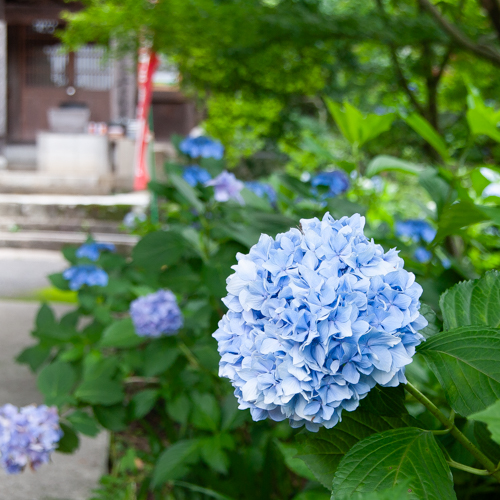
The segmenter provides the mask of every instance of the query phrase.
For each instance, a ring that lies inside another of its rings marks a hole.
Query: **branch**
[[[500,4],[498,0],[479,0],[481,5],[487,13],[493,26],[496,31],[497,37],[500,41]]]
[[[461,47],[472,52],[482,58],[487,60],[500,67],[500,53],[493,48],[485,45],[477,44],[463,33],[454,25],[448,21],[434,5],[428,0],[418,0],[421,6],[430,13],[441,26],[446,33]]]
[[[411,90],[399,62],[395,46],[392,42],[388,43],[391,58],[399,85],[400,85],[409,98],[411,102],[416,109],[421,115],[425,115],[424,109],[421,104],[420,104]],[[387,29],[389,29],[389,22],[387,14],[384,8],[382,0],[375,0],[379,11],[382,18]]]

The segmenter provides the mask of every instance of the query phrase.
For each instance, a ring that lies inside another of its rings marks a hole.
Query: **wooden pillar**
[[[0,0],[0,154],[3,152],[3,148],[5,144],[7,128],[7,27],[5,17],[5,4],[4,0]]]
[[[122,123],[135,117],[136,95],[136,67],[134,57],[128,56],[114,61],[113,62],[113,84],[110,95],[111,105],[111,121],[118,122]]]

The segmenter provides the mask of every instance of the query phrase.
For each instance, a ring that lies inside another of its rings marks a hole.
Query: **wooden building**
[[[0,0],[0,141],[4,144],[34,144],[38,132],[48,130],[48,112],[49,108],[79,104],[90,108],[90,120],[94,122],[123,122],[135,116],[136,93],[134,55],[122,61],[103,60],[104,48],[90,44],[73,53],[68,54],[61,51],[61,44],[54,31],[63,26],[59,14],[64,10],[76,10],[80,7],[78,3],[67,3],[62,0]],[[195,124],[196,119],[193,105],[174,87],[160,84],[153,92],[153,108],[157,140],[167,140],[172,133],[186,134]]]

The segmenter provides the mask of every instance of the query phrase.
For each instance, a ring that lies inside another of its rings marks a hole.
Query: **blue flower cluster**
[[[182,314],[178,306],[175,295],[170,290],[160,290],[156,292],[139,298],[131,302],[130,313],[137,335],[147,337],[158,337],[164,335],[173,335],[183,326],[183,319]]]
[[[194,187],[198,184],[204,184],[212,179],[210,173],[206,170],[197,165],[190,165],[185,168],[182,175],[183,179],[190,185]]]
[[[234,174],[224,171],[216,177],[216,178],[205,183],[205,186],[214,186],[214,197],[216,201],[222,202],[226,202],[232,199],[239,202],[242,205],[244,205],[244,201],[240,193],[244,186],[243,182],[237,179]]]
[[[69,288],[72,290],[79,290],[83,285],[94,286],[99,286],[103,287],[107,285],[109,280],[108,275],[104,270],[94,265],[77,265],[66,269],[63,273],[63,278],[69,281]]]
[[[403,262],[395,248],[385,253],[382,247],[367,239],[363,232],[364,218],[358,215],[335,220],[327,213],[321,221],[316,218],[301,221],[301,229],[292,229],[273,238],[264,234],[247,255],[238,254],[234,274],[227,279],[228,296],[223,300],[229,310],[219,323],[219,329],[212,335],[217,339],[221,357],[219,375],[231,380],[241,409],[249,408],[254,421],[269,418],[278,421],[288,418],[293,428],[305,424],[309,430],[316,431],[321,426],[332,427],[340,420],[342,410],[353,411],[376,384],[393,387],[405,382],[404,367],[411,362],[417,346],[424,338],[417,332],[428,323],[419,311],[422,289],[415,281],[414,275],[403,269]]]
[[[0,408],[0,464],[10,474],[15,474],[23,471],[28,464],[32,469],[37,469],[40,465],[48,462],[52,453],[63,434],[59,426],[59,420],[56,408],[43,405],[37,407],[33,405],[27,406],[19,409],[9,403]]]
[[[256,181],[250,181],[245,183],[245,187],[254,193],[261,198],[267,197],[270,203],[274,205],[277,200],[277,196],[276,192],[273,187],[268,184],[262,182]]]
[[[333,171],[327,171],[319,173],[312,178],[311,183],[314,189],[313,190],[314,194],[318,193],[317,186],[324,186],[328,187],[328,192],[322,195],[323,200],[324,199],[336,197],[349,189],[349,179],[345,172],[338,170]]]
[[[138,212],[130,211],[125,216],[123,220],[123,224],[129,229],[132,230],[136,228],[139,222],[140,223],[145,222],[147,218],[146,214],[142,212]]]
[[[183,153],[192,158],[212,158],[218,160],[222,160],[224,153],[224,146],[219,142],[204,136],[199,136],[197,137],[187,137],[180,143],[179,148]]]
[[[79,247],[75,255],[79,258],[86,258],[92,261],[97,261],[102,251],[116,252],[116,248],[114,244],[107,243],[89,242],[91,243],[86,243]]]
[[[410,239],[416,243],[430,243],[436,237],[436,231],[430,224],[423,220],[413,219],[402,221],[396,221],[396,235]],[[432,257],[432,253],[423,246],[419,246],[414,253],[414,258],[419,262],[424,263],[429,261]]]

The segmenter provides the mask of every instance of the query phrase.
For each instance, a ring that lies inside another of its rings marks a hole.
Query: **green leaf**
[[[51,352],[51,347],[45,347],[40,344],[38,344],[31,347],[24,349],[16,358],[16,362],[23,364],[28,364],[31,370],[34,372],[38,370],[49,356]]]
[[[484,409],[495,402],[500,396],[500,330],[481,326],[468,326],[443,332],[430,338],[417,349],[423,355],[444,389],[448,402],[457,413],[463,416],[467,416]]]
[[[467,98],[468,109],[466,115],[467,121],[472,134],[475,135],[485,135],[498,142],[500,142],[500,130],[498,130],[497,126],[500,120],[500,113],[494,109],[485,105],[479,93],[476,89],[469,88],[469,94]]]
[[[147,415],[151,411],[155,404],[158,398],[159,394],[158,390],[154,389],[146,389],[134,395],[131,400],[133,416],[134,419],[140,419]]]
[[[315,481],[316,479],[314,475],[307,466],[303,460],[296,458],[297,452],[297,447],[291,444],[281,442],[276,439],[275,442],[282,454],[284,460],[287,467],[296,474],[312,481]]]
[[[361,406],[362,410],[372,413],[376,415],[392,417],[398,417],[407,413],[405,405],[405,393],[404,388],[401,384],[396,387],[382,387],[378,385],[371,389],[367,396],[361,401]]]
[[[104,330],[102,338],[99,344],[102,347],[129,348],[135,347],[144,342],[144,338],[137,335],[132,321],[130,318],[125,318],[112,324]]]
[[[188,471],[188,466],[197,461],[199,453],[200,443],[200,439],[192,439],[188,440],[181,440],[166,449],[160,456],[153,471],[152,486],[157,487],[170,480],[178,479],[184,476]]]
[[[491,439],[500,445],[500,400],[497,400],[496,402],[484,410],[470,415],[469,417],[470,419],[483,422],[487,424],[487,427],[491,434]]]
[[[175,174],[170,174],[169,179],[170,183],[175,187],[180,195],[185,199],[187,203],[191,205],[199,214],[203,214],[205,211],[205,207],[198,197],[197,192],[194,188],[187,183],[183,178]]]
[[[485,453],[492,461],[496,463],[500,462],[500,445],[491,439],[491,433],[488,429],[487,425],[483,422],[479,421],[474,421],[474,436],[479,445],[481,451]]]
[[[52,329],[56,325],[56,321],[55,316],[51,308],[47,304],[43,304],[38,311],[35,323],[37,329],[42,330],[47,330]]]
[[[78,436],[73,428],[66,424],[61,421],[60,426],[63,433],[62,438],[58,441],[57,451],[61,453],[73,453],[79,446],[79,440]]]
[[[444,292],[440,299],[440,306],[443,313],[444,327],[447,330],[470,325],[487,326],[494,328],[500,328],[500,272],[496,271],[489,271],[480,279],[463,282],[456,285]]]
[[[184,394],[181,394],[172,400],[168,400],[166,404],[166,409],[169,416],[176,422],[182,425],[186,425],[191,409],[192,404],[188,397]]]
[[[37,379],[37,387],[44,396],[44,400],[47,405],[53,405],[60,406],[65,403],[72,401],[71,391],[76,381],[76,375],[75,371],[70,364],[57,361],[42,369]]]
[[[195,393],[193,396],[194,403],[193,408],[193,412],[191,420],[194,426],[200,429],[215,432],[218,428],[220,423],[221,413],[218,401],[213,395],[208,393],[200,394]]]
[[[330,112],[344,137],[353,145],[359,147],[378,136],[382,133],[390,129],[395,116],[391,113],[385,115],[369,114],[365,116],[356,108],[347,102],[344,102],[344,109],[342,110],[339,104],[326,97],[325,101]]]
[[[56,273],[48,276],[48,278],[52,285],[56,288],[60,290],[68,291],[69,289],[69,284],[67,280],[63,277],[62,273]]]
[[[424,171],[424,167],[390,156],[384,155],[380,155],[372,159],[367,168],[366,173],[366,177],[372,177],[386,171],[395,171],[412,175],[419,175]]]
[[[212,498],[216,500],[233,500],[233,498],[220,494],[210,489],[202,487],[189,483],[182,481],[172,481],[173,485],[185,488],[196,493],[200,493],[209,498]]]
[[[437,334],[441,331],[440,325],[436,315],[432,308],[426,304],[422,303],[420,309],[420,314],[422,314],[428,322],[428,325],[420,331],[418,332],[423,335],[426,339]]]
[[[84,380],[78,387],[75,392],[75,397],[90,404],[101,404],[107,406],[113,405],[123,401],[124,397],[124,391],[121,383],[108,379],[94,379],[90,380]]]
[[[439,153],[443,160],[448,161],[450,159],[447,146],[443,139],[427,120],[417,113],[413,113],[403,118],[408,125],[427,142]]]
[[[177,263],[180,259],[186,250],[184,240],[179,232],[171,231],[157,231],[146,235],[137,243],[132,252],[133,262],[136,266],[145,268],[147,271],[156,272],[160,270],[163,266],[169,266]]]
[[[389,430],[369,437],[354,445],[342,460],[336,472],[332,487],[333,491],[332,500],[357,493],[369,493],[394,487],[404,483],[408,484],[409,498],[434,500],[455,499],[456,495],[453,488],[453,478],[442,452],[431,432],[411,427],[409,428]]]
[[[117,432],[124,430],[126,427],[126,410],[124,406],[120,404],[110,406],[104,406],[98,405],[93,407],[94,414],[99,423],[104,427],[112,431]]]
[[[428,192],[432,199],[436,204],[437,215],[440,216],[444,208],[456,200],[456,194],[449,182],[441,176],[435,168],[426,168],[419,176],[419,184]]]
[[[93,437],[97,435],[100,431],[100,430],[95,420],[87,413],[78,409],[68,416],[67,419],[73,426],[75,430],[83,434]]]
[[[143,372],[146,377],[155,376],[161,373],[163,373],[171,367],[179,356],[180,352],[177,348],[172,346],[170,342],[166,342],[163,338],[152,342],[146,347],[144,359],[145,359],[145,363],[143,367]]]
[[[219,435],[215,435],[204,439],[200,441],[200,454],[203,461],[213,470],[221,474],[227,474],[229,466],[229,458],[227,454],[223,449]]]
[[[296,444],[299,458],[303,460],[321,483],[330,490],[335,471],[344,455],[359,441],[373,434],[395,428],[406,427],[411,421],[410,417],[406,415],[401,417],[386,417],[377,415],[358,409],[353,412],[343,412],[341,422],[331,429],[322,428],[316,433],[305,432],[298,435]]]

